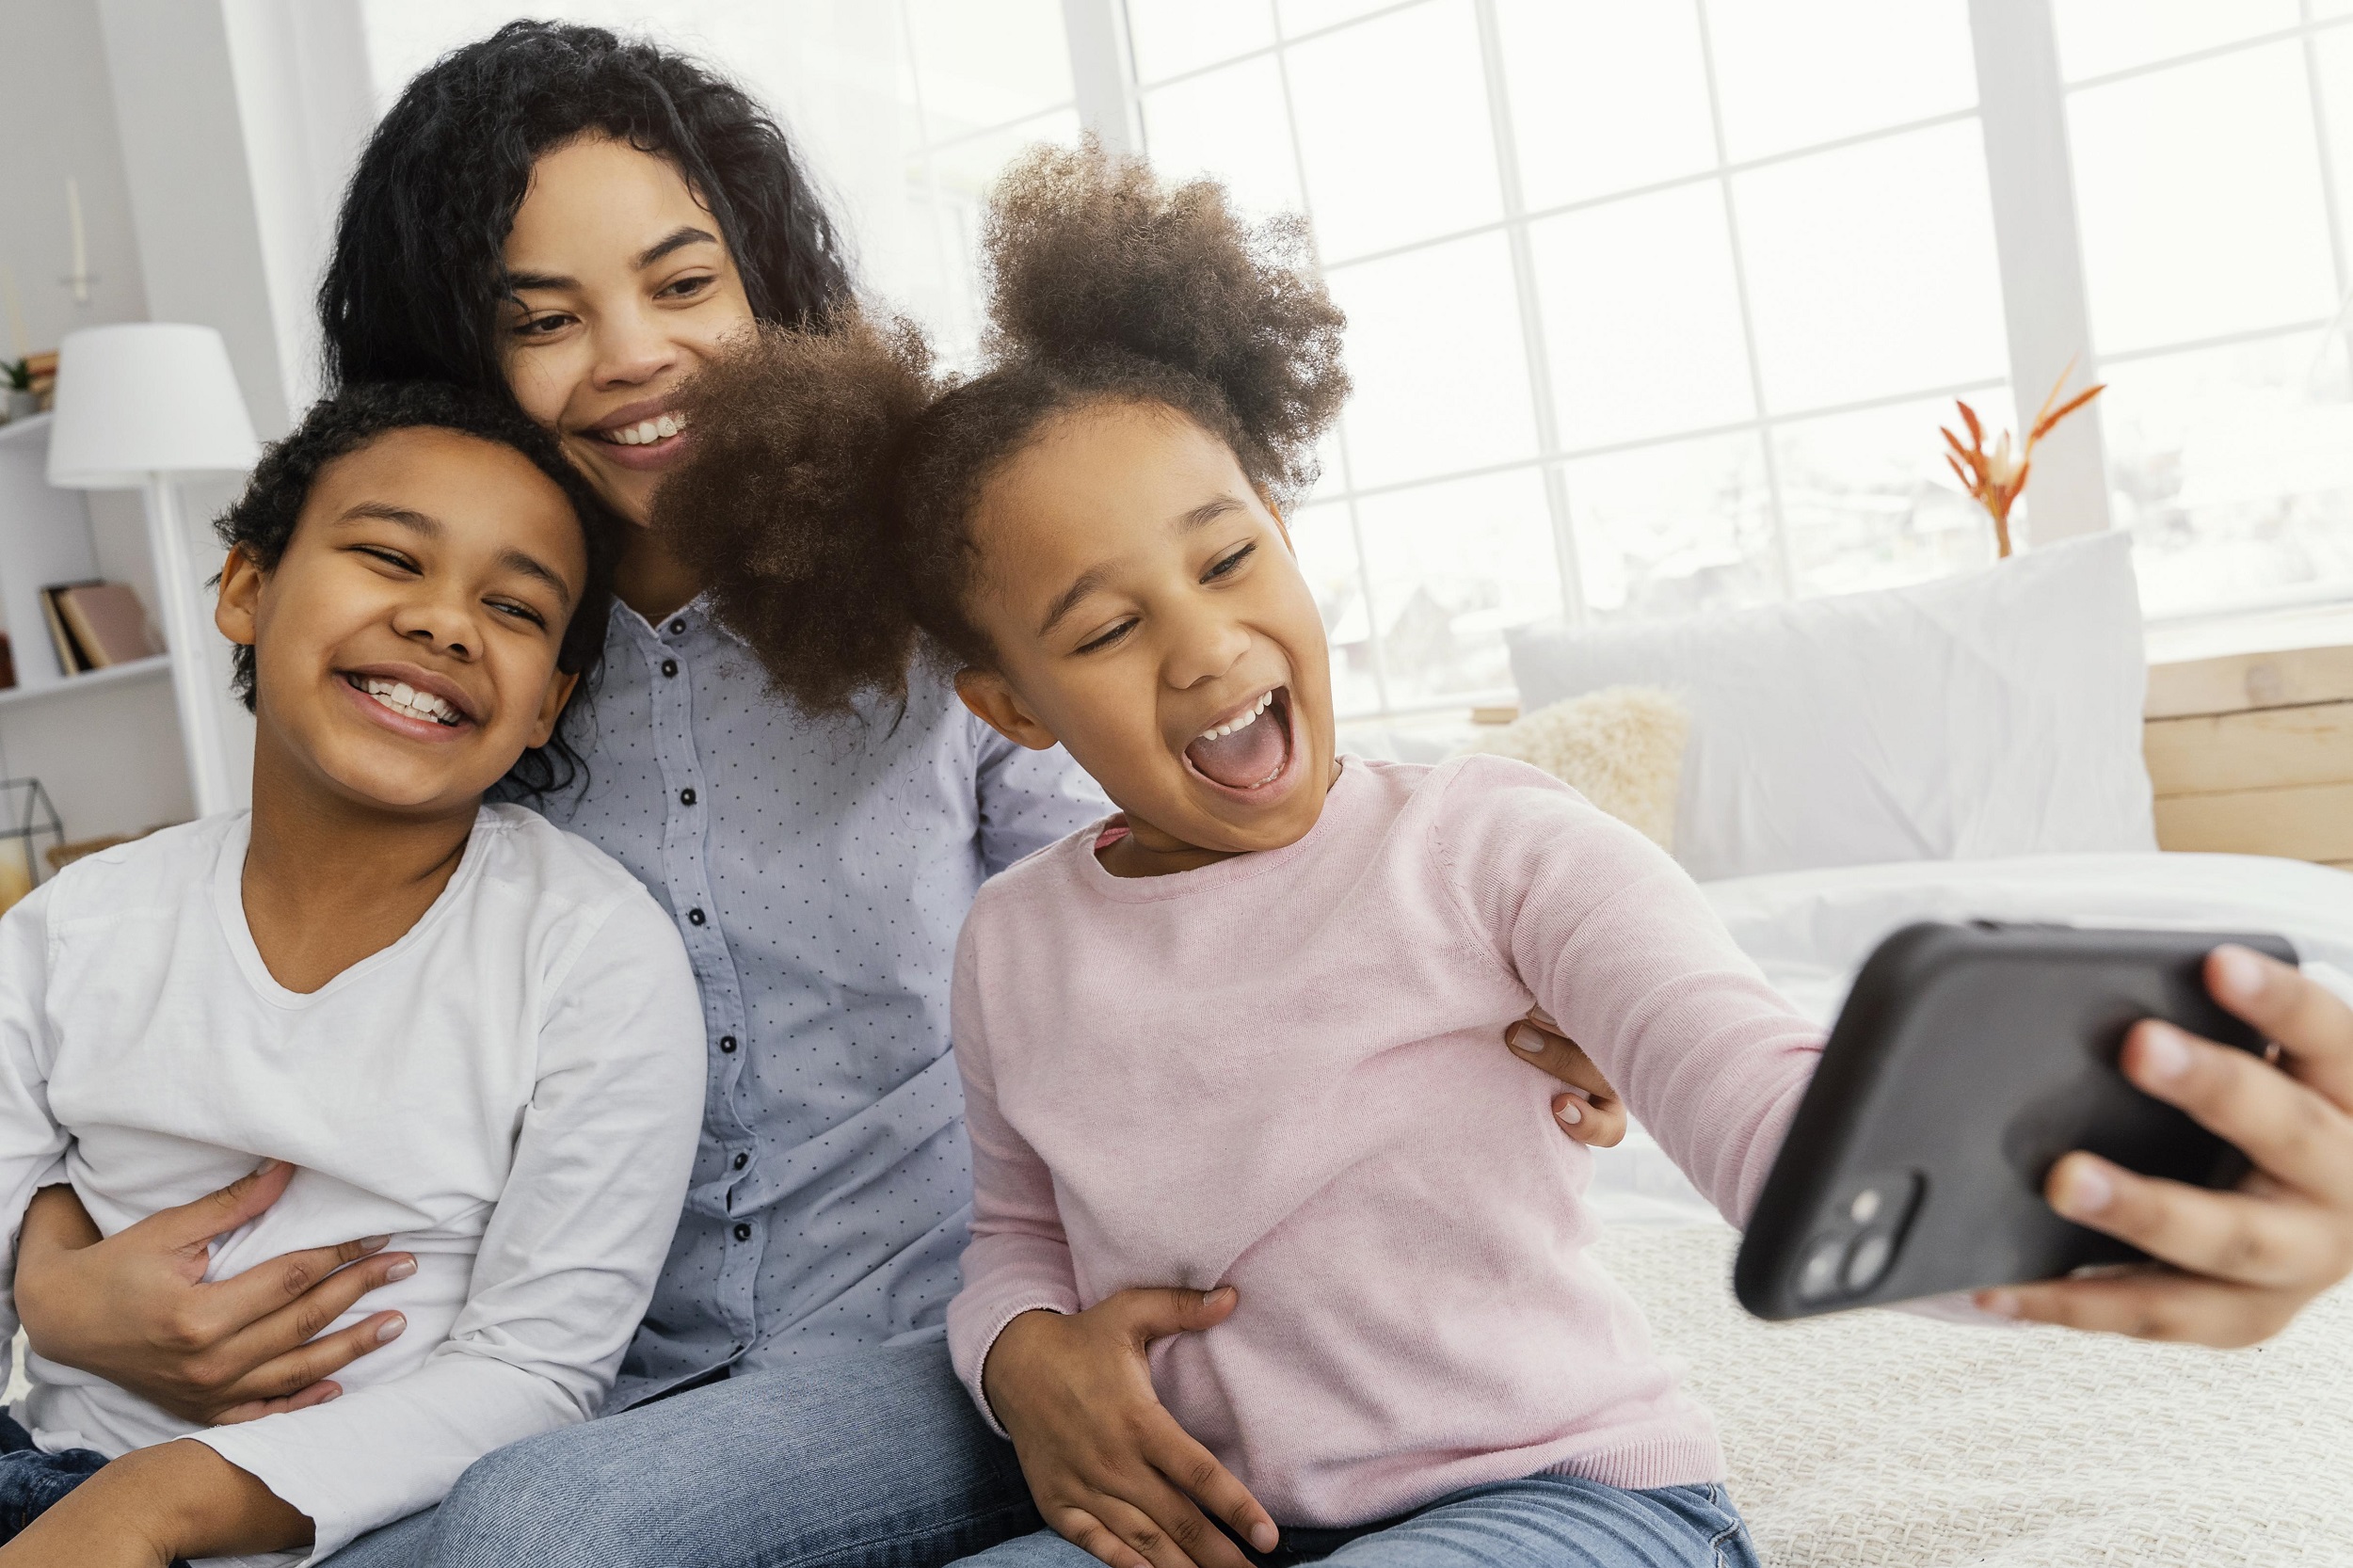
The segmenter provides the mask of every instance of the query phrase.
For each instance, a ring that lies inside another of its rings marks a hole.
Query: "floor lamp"
[[[259,456],[257,441],[220,333],[211,328],[168,324],[126,324],[81,329],[65,336],[60,349],[47,472],[50,484],[70,489],[141,489],[189,776],[199,816],[228,809],[234,804],[206,648],[212,617],[196,578],[176,484],[184,479],[244,474]]]

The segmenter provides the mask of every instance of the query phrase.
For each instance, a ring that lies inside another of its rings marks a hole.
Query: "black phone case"
[[[2082,1265],[2139,1259],[2137,1249],[2058,1218],[2041,1195],[2050,1166],[2069,1149],[2087,1148],[2134,1171],[2207,1186],[2230,1185],[2245,1173],[2244,1158],[2182,1112],[2138,1092],[2115,1065],[2124,1033],[2137,1019],[2153,1016],[2253,1053],[2265,1049],[2258,1033],[2214,1003],[2202,984],[2202,962],[2215,946],[2234,941],[2293,965],[2295,949],[2279,936],[1921,922],[1886,937],[1861,969],[1752,1217],[1735,1265],[1735,1293],[1753,1315],[1776,1320],[2061,1275]]]

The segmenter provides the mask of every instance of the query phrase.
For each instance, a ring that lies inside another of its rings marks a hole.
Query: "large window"
[[[648,30],[719,61],[776,105],[840,199],[872,291],[931,323],[954,359],[978,343],[973,223],[987,183],[1019,146],[1092,127],[1176,174],[1210,172],[1253,209],[1305,211],[1331,286],[1348,312],[1356,395],[1323,454],[1323,480],[1292,520],[1330,631],[1344,714],[1452,709],[1509,693],[1503,632],[1528,619],[1649,617],[1917,580],[1991,559],[1991,532],[1943,468],[1938,432],[1958,394],[2004,425],[2070,361],[2114,387],[2040,462],[2028,538],[2130,525],[2153,616],[2353,593],[2353,406],[2344,302],[2353,278],[2353,0],[564,0],[537,11]],[[499,0],[364,0],[376,78],[386,98],[423,60],[514,13]]]

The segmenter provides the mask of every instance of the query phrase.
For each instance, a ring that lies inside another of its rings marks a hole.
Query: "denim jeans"
[[[473,1464],[440,1507],[364,1536],[333,1558],[333,1568],[933,1568],[1041,1527],[1010,1445],[987,1431],[951,1368],[943,1335],[717,1382],[637,1408],[515,1444]]]
[[[1759,1568],[1759,1560],[1740,1517],[1720,1483],[1629,1491],[1567,1476],[1541,1475],[1459,1491],[1402,1517],[1351,1529],[1292,1528],[1273,1554],[1246,1553],[1264,1568],[1284,1568],[1292,1563],[1327,1562],[1337,1568]],[[1050,1531],[1039,1530],[968,1559],[961,1568],[1099,1568],[1095,1558]]]
[[[77,1448],[50,1453],[39,1449],[24,1428],[4,1414],[0,1414],[0,1543],[11,1541],[35,1519],[107,1463],[106,1457],[93,1450]]]

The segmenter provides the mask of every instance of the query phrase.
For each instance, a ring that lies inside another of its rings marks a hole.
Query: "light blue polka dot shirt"
[[[709,1046],[705,1120],[684,1218],[608,1410],[727,1365],[747,1370],[936,1329],[956,1287],[968,1214],[969,1173],[958,1077],[949,1048],[949,998],[955,935],[984,877],[1108,812],[1103,797],[1063,751],[1027,752],[971,718],[943,681],[918,678],[905,707],[876,699],[855,720],[811,720],[768,695],[751,654],[697,602],[653,625],[616,603],[600,680],[576,732],[585,757],[585,780],[533,804],[627,865],[670,910],[697,971]]]

